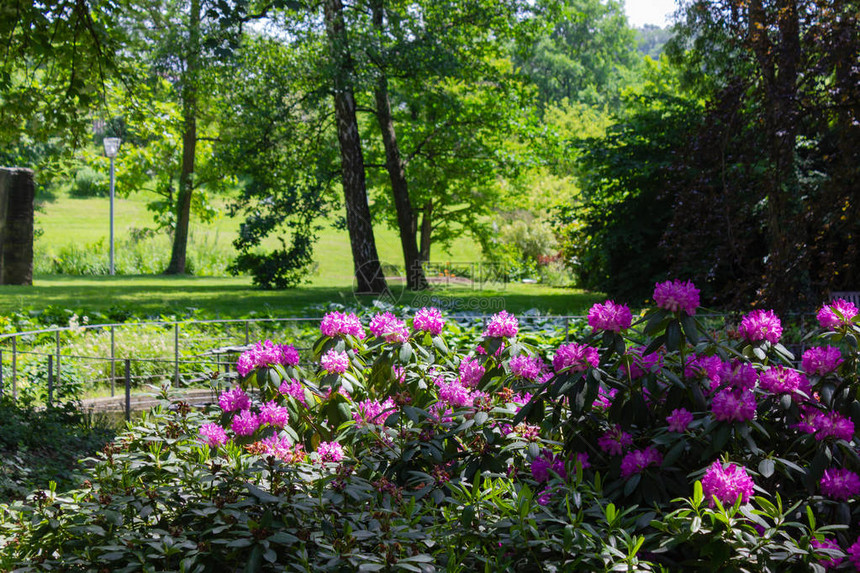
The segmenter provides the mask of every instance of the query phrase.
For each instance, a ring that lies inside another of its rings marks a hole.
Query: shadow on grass
[[[51,306],[82,312],[107,312],[113,309],[127,310],[138,316],[187,315],[196,311],[205,316],[238,317],[251,315],[292,316],[321,314],[329,302],[351,306],[372,306],[376,296],[355,295],[351,285],[333,286],[307,286],[281,291],[255,290],[246,277],[230,278],[167,276],[78,277],[54,275],[37,276],[32,287],[0,286],[0,310],[5,313]],[[442,288],[418,292],[393,290],[393,296],[382,299],[416,308],[424,306],[439,306],[452,312],[469,311],[491,314],[503,309],[517,314],[536,307],[541,313],[563,314],[583,314],[601,295],[575,289],[553,288],[537,285],[512,284],[502,289],[478,289],[458,287]]]

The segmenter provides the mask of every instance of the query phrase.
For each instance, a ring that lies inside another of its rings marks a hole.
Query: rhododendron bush
[[[589,334],[551,347],[535,345],[515,316],[502,312],[490,318],[476,345],[450,344],[444,313],[424,308],[411,317],[384,312],[363,321],[352,313],[327,314],[308,357],[277,341],[260,341],[239,358],[239,383],[221,390],[217,405],[203,412],[176,403],[138,423],[102,454],[86,488],[61,496],[45,491],[4,512],[5,564],[30,569],[58,567],[92,569],[109,562],[113,570],[409,570],[746,570],[750,571],[860,569],[860,460],[856,427],[860,420],[857,371],[858,310],[839,300],[817,309],[819,328],[791,350],[783,344],[781,318],[767,308],[750,311],[727,330],[708,330],[696,315],[700,296],[694,284],[677,280],[655,285],[654,306],[638,315],[614,300],[595,305],[588,314]]]

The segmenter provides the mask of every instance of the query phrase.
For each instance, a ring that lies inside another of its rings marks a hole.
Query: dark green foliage
[[[88,167],[84,167],[76,173],[73,183],[69,191],[70,195],[77,198],[98,197],[105,197],[109,195],[110,189],[110,185],[109,178],[104,174]]]
[[[96,452],[114,436],[113,430],[103,425],[93,425],[92,420],[78,410],[78,403],[66,402],[57,406],[37,410],[30,401],[22,400],[15,401],[7,395],[0,398],[0,456],[3,461],[0,470],[0,498],[5,502],[15,499],[21,499],[35,488],[47,488],[50,481],[56,482],[56,487],[61,491],[80,486],[84,478],[78,460]]]
[[[667,256],[659,247],[665,228],[672,216],[673,200],[670,192],[690,175],[683,166],[689,151],[677,145],[698,127],[701,110],[695,102],[667,94],[656,94],[627,100],[628,111],[603,137],[580,141],[579,179],[582,191],[580,199],[559,214],[567,236],[563,247],[566,257],[574,260],[574,266],[583,287],[604,292],[621,300],[640,302],[649,296],[656,280],[666,278]]]

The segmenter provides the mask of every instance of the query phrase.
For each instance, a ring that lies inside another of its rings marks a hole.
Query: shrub
[[[857,554],[860,468],[855,427],[860,408],[857,398],[858,311],[843,305],[826,315],[827,325],[814,333],[836,350],[813,350],[801,364],[781,343],[779,318],[768,312],[750,313],[723,332],[710,330],[696,317],[698,292],[690,282],[661,284],[654,296],[659,305],[633,320],[622,304],[595,304],[585,337],[550,347],[532,344],[515,317],[500,313],[489,322],[477,346],[449,346],[448,332],[458,329],[427,310],[416,324],[386,312],[370,320],[370,334],[354,314],[329,313],[313,347],[314,365],[301,366],[293,348],[262,342],[239,358],[241,382],[220,396],[219,407],[195,412],[186,404],[169,404],[121,436],[92,469],[90,485],[60,498],[52,491],[37,492],[28,503],[6,507],[2,524],[7,547],[2,565],[23,570],[91,568],[109,563],[117,569],[282,570],[287,563],[303,570],[628,570],[821,570],[825,561]]]
[[[77,198],[104,197],[109,196],[110,190],[110,184],[108,176],[89,167],[82,167],[76,174],[69,191],[71,196]]]

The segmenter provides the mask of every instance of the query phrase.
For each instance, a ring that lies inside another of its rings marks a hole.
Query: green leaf
[[[773,459],[767,458],[761,461],[758,466],[758,472],[766,478],[772,477],[770,476],[774,474],[775,466]]]
[[[700,338],[699,333],[698,326],[695,319],[691,316],[685,314],[681,320],[683,327],[684,334],[691,344],[697,344]]]
[[[680,323],[676,320],[671,320],[667,326],[666,331],[666,346],[669,351],[677,351],[680,347],[681,337],[682,335]]]
[[[399,357],[401,363],[408,363],[413,355],[413,351],[411,345],[407,342],[408,343],[403,343],[400,350]]]

